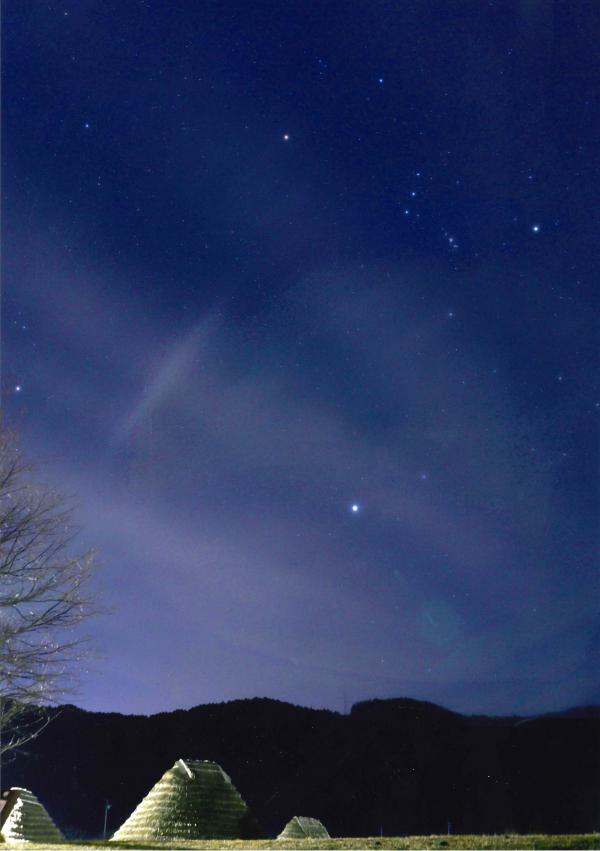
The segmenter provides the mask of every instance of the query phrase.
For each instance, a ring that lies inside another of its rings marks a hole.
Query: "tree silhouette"
[[[40,732],[51,717],[53,704],[72,688],[78,663],[84,654],[85,640],[75,628],[95,611],[88,596],[88,581],[96,565],[94,553],[74,554],[72,545],[78,531],[72,522],[73,506],[68,499],[35,482],[30,465],[24,460],[16,438],[3,429],[0,433],[0,755],[17,747]]]

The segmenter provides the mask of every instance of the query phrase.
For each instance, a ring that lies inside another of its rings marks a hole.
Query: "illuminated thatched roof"
[[[2,794],[2,808],[0,812],[0,833],[7,842],[64,843],[64,837],[55,825],[44,807],[30,790],[14,787]]]
[[[120,841],[141,842],[145,840],[240,838],[256,835],[255,824],[247,806],[233,785],[228,775],[215,762],[180,759],[162,776],[111,839]]]
[[[309,817],[299,816],[294,816],[286,825],[277,838],[282,839],[321,838],[329,838],[329,833],[322,823],[317,819]]]

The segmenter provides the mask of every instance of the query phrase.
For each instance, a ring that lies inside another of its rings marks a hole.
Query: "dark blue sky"
[[[78,703],[87,708],[147,712],[257,694],[337,709],[367,696],[413,696],[471,712],[530,712],[600,701],[600,630],[598,558],[598,383],[599,67],[600,9],[588,2],[431,0],[420,2],[101,0],[3,3],[3,402],[7,417],[52,486],[79,496],[82,545],[96,545],[102,561],[95,588],[109,611],[91,624],[97,657],[83,677]]]

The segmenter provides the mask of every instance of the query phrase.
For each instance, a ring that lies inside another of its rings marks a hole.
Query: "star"
[[[536,224],[534,224],[531,229],[533,233],[539,233],[540,231],[540,225]]]
[[[355,503],[353,505],[352,503],[351,509],[352,513],[358,513],[359,509],[359,505]]]
[[[17,384],[14,389],[16,393],[20,393],[22,389],[22,386],[19,384]]]
[[[289,141],[290,139],[290,138],[289,134],[285,133],[284,135],[283,133],[283,141]]]

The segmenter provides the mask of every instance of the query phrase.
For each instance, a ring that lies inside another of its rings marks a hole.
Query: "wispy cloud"
[[[460,680],[518,677],[525,653],[534,658],[555,633],[585,615],[558,590],[537,557],[555,513],[555,468],[552,452],[531,453],[546,423],[521,420],[508,387],[492,375],[485,345],[472,336],[467,347],[458,337],[442,300],[417,303],[419,269],[397,270],[384,287],[369,286],[381,269],[325,272],[299,284],[253,324],[234,322],[216,307],[161,336],[143,306],[115,272],[73,273],[47,244],[35,244],[36,262],[23,263],[17,301],[35,331],[36,349],[24,335],[11,337],[10,354],[27,360],[29,404],[45,412],[43,418],[22,416],[31,453],[49,459],[49,471],[61,488],[79,492],[85,539],[98,545],[106,566],[99,580],[113,611],[97,625],[97,644],[106,650],[105,670],[87,680],[85,701],[94,706],[122,675],[113,660],[116,652],[132,666],[149,709],[222,697],[255,692],[301,700],[300,691],[332,695],[317,682],[335,680],[337,690],[352,679],[361,696],[420,688],[419,696],[443,700]],[[543,622],[533,617],[531,599],[545,608]],[[575,658],[584,639],[579,633],[569,646]]]

